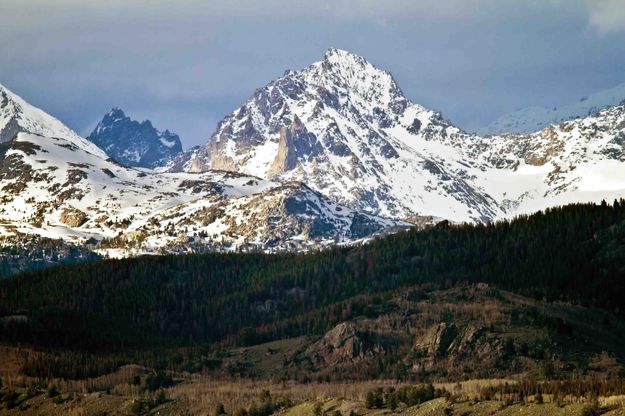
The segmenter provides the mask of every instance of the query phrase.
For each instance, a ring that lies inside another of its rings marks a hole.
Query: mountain
[[[583,118],[610,106],[616,105],[625,100],[625,83],[612,88],[601,91],[581,98],[579,101],[558,107],[546,107],[534,106],[522,108],[502,116],[493,122],[478,131],[482,134],[523,133],[531,133],[542,129],[552,124],[559,124],[563,122],[575,119]]]
[[[283,181],[298,180],[330,198],[360,211],[396,218],[431,216],[457,221],[486,221],[530,213],[551,206],[575,202],[610,200],[625,196],[625,183],[620,179],[625,168],[622,138],[625,134],[623,105],[614,106],[592,115],[530,134],[480,136],[462,132],[438,113],[411,102],[403,94],[389,73],[374,66],[361,57],[345,51],[329,49],[322,60],[300,71],[288,71],[280,78],[257,90],[247,102],[224,118],[206,144],[182,154],[166,167],[173,171],[201,172],[210,169],[223,169]],[[598,102],[597,98],[588,98],[587,105]]]
[[[300,182],[278,183],[232,172],[213,171],[200,174],[178,173],[158,173],[150,170],[125,167],[115,162],[93,143],[81,138],[57,120],[26,103],[6,88],[2,88],[3,106],[1,132],[12,132],[13,137],[2,144],[0,170],[0,236],[35,235],[87,246],[98,252],[109,255],[245,249],[276,251],[291,249],[310,249],[332,244],[350,243],[408,224],[360,213],[330,201]]]
[[[223,119],[206,145],[177,154],[157,170],[122,166],[92,142],[82,138],[61,123],[2,87],[0,166],[0,234],[20,237],[34,235],[84,247],[109,255],[227,250],[305,250],[337,244],[351,243],[406,227],[404,220],[419,224],[442,220],[479,222],[512,217],[567,203],[609,201],[625,196],[625,105],[612,106],[584,118],[551,126],[531,134],[477,136],[456,128],[439,113],[413,103],[405,97],[389,73],[348,52],[330,48],[322,60],[300,71],[287,71],[284,76],[257,91],[245,104]],[[95,131],[102,137],[128,126],[152,126],[131,121],[119,110],[112,110]]]
[[[301,71],[287,71],[284,76],[255,91],[247,102],[222,120],[206,145],[199,149],[194,149],[192,157],[183,157],[173,170],[200,172],[210,169],[222,169],[284,181],[301,181],[336,201],[361,211],[390,217],[401,218],[417,215],[434,215],[457,221],[483,221],[495,218],[502,214],[496,202],[474,182],[475,170],[463,161],[458,150],[451,146],[443,147],[437,140],[458,141],[469,140],[471,136],[454,127],[437,112],[410,102],[402,93],[390,73],[379,69],[357,55],[337,49],[329,49],[322,60]]]
[[[100,121],[94,131],[86,138],[105,151],[111,158],[126,166],[148,168],[152,169],[165,164],[172,158],[183,151],[180,139],[177,135],[166,130],[161,132],[154,128],[149,119],[140,123],[127,117],[121,109],[114,108]]]

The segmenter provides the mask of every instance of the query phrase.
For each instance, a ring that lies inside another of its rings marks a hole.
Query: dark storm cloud
[[[326,48],[334,46],[360,53],[375,64],[392,72],[409,99],[438,109],[463,128],[474,129],[506,112],[525,105],[556,105],[625,81],[625,0],[531,0],[352,1],[344,0],[307,2],[277,1],[152,1],[0,0],[0,82],[84,134],[113,106],[123,107],[132,117],[152,119],[157,127],[178,131],[187,146],[205,141],[220,118],[243,102],[258,87],[281,75],[285,69],[299,69],[321,58]]]

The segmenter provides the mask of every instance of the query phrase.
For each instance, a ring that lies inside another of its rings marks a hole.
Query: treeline
[[[31,352],[27,354],[21,367],[21,373],[28,376],[49,379],[55,378],[72,379],[83,379],[94,378],[104,374],[112,373],[125,363],[122,358],[109,356],[103,357],[95,357],[91,354],[78,352],[76,353],[54,354]]]
[[[83,262],[102,260],[101,256],[86,249],[59,239],[53,239],[16,233],[17,235],[0,237],[0,278],[7,277],[22,272],[36,270],[57,265],[65,265]]]
[[[234,412],[234,416],[269,416],[282,409],[285,409],[293,406],[293,403],[290,398],[286,397],[282,398],[273,398],[268,390],[263,390],[260,395],[260,402],[258,405],[254,401],[247,409],[241,408]],[[217,411],[215,412],[216,416],[222,416],[227,415],[222,405],[218,405]],[[314,416],[321,416],[318,411],[314,411]]]
[[[526,295],[553,300],[567,300],[605,308],[621,313],[625,310],[625,201],[609,204],[577,204],[487,225],[453,225],[445,222],[424,231],[413,230],[386,237],[360,247],[336,248],[312,254],[212,254],[132,258],[61,267],[23,274],[0,282],[0,340],[79,350],[108,351],[214,343],[247,345],[286,337],[323,333],[339,322],[361,314],[374,314],[389,297],[413,286],[449,287],[459,282],[484,282]]]
[[[524,380],[517,383],[507,383],[499,385],[485,387],[480,390],[480,399],[489,400],[493,398],[510,397],[514,397],[516,401],[523,401],[529,397],[535,397],[545,395],[549,395],[553,397],[553,401],[557,401],[569,396],[576,398],[584,397],[590,399],[595,399],[599,397],[605,397],[625,395],[625,379],[621,378],[600,380],[592,379],[575,379],[558,381],[554,380],[546,381],[528,380]]]

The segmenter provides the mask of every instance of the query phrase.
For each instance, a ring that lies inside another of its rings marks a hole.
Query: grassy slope
[[[483,416],[491,415],[504,416],[582,416],[589,403],[584,400],[557,405],[549,402],[538,404],[530,402],[512,403],[496,400],[478,401],[467,398],[438,398],[413,407],[400,406],[395,412],[385,409],[366,409],[363,401],[355,397],[347,398],[334,395],[326,395],[317,399],[301,401],[302,397],[297,397],[299,390],[295,387],[290,390],[284,389],[295,396],[295,403],[292,407],[276,412],[282,416],[315,416],[315,409],[320,407],[322,415],[333,416],[338,412],[342,415],[348,415],[352,412],[361,416],[401,415],[408,416],[437,416],[460,415]],[[134,395],[102,392],[81,394],[75,393],[62,393],[55,401],[41,392],[29,398],[25,394],[25,390],[18,390],[21,394],[16,406],[10,410],[0,403],[0,415],[48,416],[57,415],[129,415],[136,414],[136,402],[146,401],[150,398]],[[214,416],[215,401],[189,395],[202,389],[202,381],[197,381],[169,389],[166,394],[168,398],[166,402],[150,409],[145,408],[140,414],[168,416],[183,415]],[[600,398],[601,414],[608,416],[624,415],[625,410],[625,398]],[[212,393],[218,395],[219,391],[212,388]],[[325,386],[327,390],[333,386]]]

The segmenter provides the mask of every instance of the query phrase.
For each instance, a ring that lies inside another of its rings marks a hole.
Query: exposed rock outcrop
[[[361,362],[374,357],[379,357],[384,354],[384,349],[379,345],[372,343],[363,332],[359,331],[354,323],[350,322],[343,322],[326,333],[321,339],[310,346],[306,349],[305,354],[308,357],[316,364],[330,366],[352,364],[356,362]]]
[[[460,328],[454,323],[441,323],[432,327],[414,343],[413,350],[417,358],[413,364],[413,368],[430,368],[439,361],[447,361],[451,364],[459,364],[466,360],[472,362],[483,362],[495,360],[503,354],[503,342],[496,337],[488,336],[484,328],[471,325]]]
[[[70,207],[62,211],[60,215],[60,221],[70,227],[79,227],[87,221],[88,217],[85,213],[75,208]]]
[[[280,174],[295,168],[297,161],[297,157],[293,145],[293,140],[292,129],[287,129],[286,127],[282,127],[280,131],[279,145],[277,154],[270,169],[269,174],[270,177],[274,177]]]
[[[458,334],[458,329],[455,324],[441,323],[436,326],[432,327],[424,337],[416,342],[414,349],[418,351],[423,352],[426,356],[434,359],[443,357],[447,355],[448,349],[452,343],[456,338]]]

